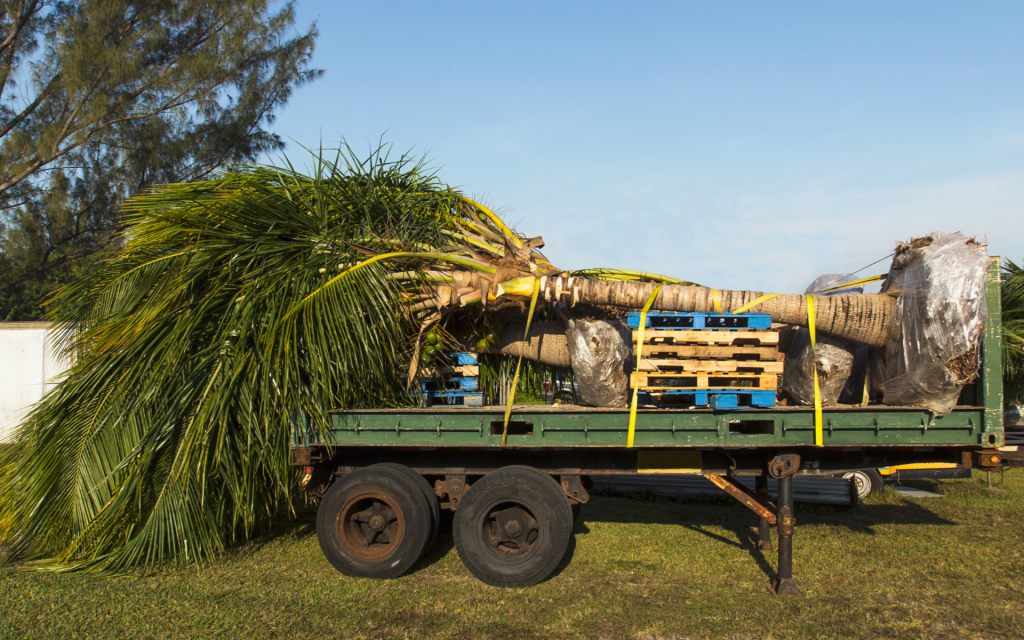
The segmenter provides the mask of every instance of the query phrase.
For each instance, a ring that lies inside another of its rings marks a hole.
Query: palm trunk
[[[886,294],[858,294],[854,295],[814,296],[815,324],[817,331],[865,345],[881,347],[898,334],[899,328],[890,322],[896,298]],[[580,279],[562,276],[541,278],[539,298],[549,302],[561,301],[570,304],[585,303],[634,309],[641,309],[657,285],[653,283]],[[654,310],[714,313],[713,289],[682,285],[663,285],[652,306]],[[530,343],[523,352],[524,357],[556,366],[569,366],[563,330],[558,323],[542,323],[544,328],[531,329]],[[808,326],[806,295],[781,295],[760,303],[748,311],[770,314],[774,322],[802,326]],[[761,292],[720,290],[719,297],[722,312],[730,312],[766,294]],[[498,295],[530,295],[533,290],[535,277],[528,277],[501,283]],[[518,355],[524,347],[522,335],[509,328],[504,334],[498,348],[502,353]],[[541,331],[551,331],[550,335],[540,338]]]
[[[523,339],[524,325],[513,325],[505,328],[497,345],[490,352],[513,356],[521,355],[526,359],[557,367],[571,367],[564,325],[557,320],[531,323],[528,341]]]

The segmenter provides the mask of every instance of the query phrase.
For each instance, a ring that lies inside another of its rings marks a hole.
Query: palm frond
[[[346,150],[332,160],[318,155],[309,176],[287,167],[242,166],[202,182],[159,186],[129,203],[121,251],[98,271],[63,290],[50,307],[67,352],[78,355],[66,379],[42,400],[19,429],[14,446],[0,454],[0,521],[13,541],[12,554],[25,553],[53,570],[126,570],[133,567],[204,559],[224,549],[227,531],[246,535],[260,518],[289,505],[295,476],[289,470],[288,424],[290,412],[304,410],[321,430],[327,426],[327,411],[335,407],[400,406],[410,402],[403,380],[422,319],[411,307],[408,280],[423,277],[423,252],[448,255],[461,241],[464,199],[406,156],[391,161],[382,150],[362,160]],[[398,278],[380,261],[352,271],[369,253],[409,253]]]
[[[1015,403],[1024,403],[1024,269],[1008,259],[1003,263],[1002,274],[1001,296],[1003,361],[1004,373],[1004,393],[1006,402]]]

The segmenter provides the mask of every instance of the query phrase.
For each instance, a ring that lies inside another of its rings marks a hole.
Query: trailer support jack
[[[771,584],[770,590],[774,595],[781,596],[785,595],[794,596],[803,595],[793,580],[792,571],[793,558],[792,553],[792,538],[795,528],[793,489],[793,473],[779,479],[778,484],[778,515],[777,519],[778,537],[778,576]]]
[[[757,549],[766,552],[774,552],[774,547],[771,539],[770,526],[770,521],[762,515],[759,519],[759,539]],[[763,472],[755,479],[755,493],[761,505],[767,508],[771,507],[770,497],[768,491],[767,474]]]

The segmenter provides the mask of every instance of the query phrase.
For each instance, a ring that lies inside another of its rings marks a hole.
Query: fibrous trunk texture
[[[570,367],[570,359],[564,325],[557,320],[531,323],[528,340],[524,340],[525,325],[512,325],[503,330],[499,343],[490,351],[512,356],[522,355],[526,359],[557,367]]]
[[[856,295],[814,296],[815,324],[817,331],[865,345],[881,347],[898,334],[900,327],[892,325],[891,320],[896,298],[886,294],[860,294]],[[637,309],[641,309],[657,285],[653,283],[580,279],[565,277],[541,277],[540,299],[551,302],[560,301],[572,304],[583,302],[592,304]],[[663,285],[652,306],[652,310],[714,313],[713,289],[682,285]],[[802,326],[808,325],[806,296],[800,295],[781,295],[763,302],[747,311],[770,314],[774,322]],[[766,294],[761,292],[718,290],[722,312],[730,312]]]

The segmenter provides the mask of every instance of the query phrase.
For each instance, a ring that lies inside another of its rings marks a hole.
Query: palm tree
[[[1010,260],[1006,260],[1003,266],[1001,293],[1002,297],[1002,320],[1004,383],[1005,400],[1009,403],[1024,403],[1024,269]]]
[[[407,156],[391,159],[383,148],[362,160],[347,150],[331,160],[318,156],[305,174],[292,167],[242,166],[206,181],[158,187],[128,203],[129,228],[120,236],[120,247],[97,271],[68,286],[50,304],[50,318],[60,324],[64,348],[76,359],[67,376],[36,407],[20,427],[14,445],[0,453],[0,538],[11,541],[11,554],[28,554],[54,570],[116,570],[209,558],[234,537],[247,535],[259,519],[290,507],[295,478],[290,469],[287,424],[292,411],[305,411],[317,428],[326,428],[329,408],[409,405],[406,379],[414,379],[425,335],[434,334],[448,347],[470,344],[481,335],[499,332],[500,322],[531,299],[640,308],[658,281],[664,282],[654,309],[710,312],[717,294],[726,312],[757,299],[759,292],[714,290],[658,276],[602,270],[566,274],[539,252],[544,241],[514,233],[493,211],[452,189]],[[867,344],[883,345],[891,329],[892,298],[886,294],[819,298],[816,326],[821,331]],[[507,328],[497,350],[517,352],[558,367],[569,363],[558,323],[538,323],[525,344],[520,327]],[[779,296],[758,307],[783,323],[806,324],[805,296]]]

